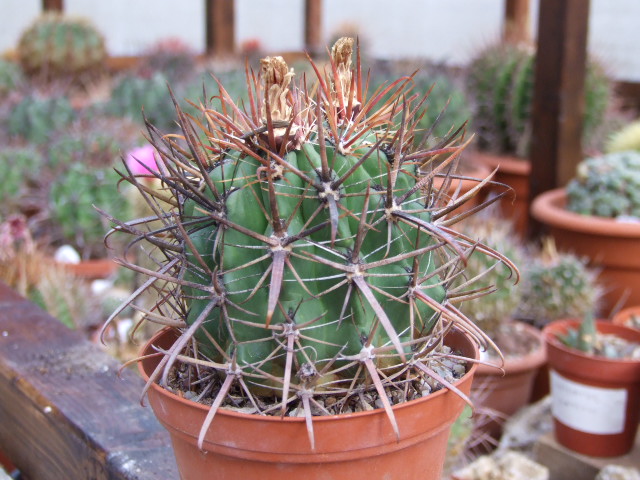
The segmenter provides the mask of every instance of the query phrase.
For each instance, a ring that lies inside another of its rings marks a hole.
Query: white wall
[[[456,64],[463,64],[481,47],[499,38],[503,13],[503,0],[323,0],[324,15],[323,32],[325,42],[329,42],[344,24],[354,24],[372,55],[384,58],[419,57]],[[203,51],[205,41],[203,0],[64,0],[67,12],[88,16],[105,33],[110,53],[114,55],[133,55],[160,39],[172,36],[180,38],[197,51]],[[612,76],[618,79],[640,81],[640,0],[591,0],[589,48],[607,63]],[[236,0],[236,39],[238,44],[249,39],[258,39],[267,52],[294,51],[303,49],[303,0]],[[0,52],[13,48],[21,32],[38,13],[42,0],[0,0]],[[537,0],[532,0],[532,31],[536,34]]]

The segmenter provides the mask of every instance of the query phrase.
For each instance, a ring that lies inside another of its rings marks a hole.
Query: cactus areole
[[[308,416],[310,443],[314,443],[310,416],[347,412],[351,400],[364,394],[374,394],[400,437],[390,404],[421,397],[429,382],[456,388],[435,370],[451,356],[442,346],[443,337],[453,326],[483,343],[483,334],[453,306],[458,299],[448,297],[448,285],[463,272],[467,254],[478,250],[508,264],[508,259],[449,228],[458,218],[447,218],[447,214],[476,193],[487,181],[461,198],[450,199],[431,187],[435,176],[449,173],[464,146],[459,140],[462,128],[434,148],[414,148],[425,97],[412,91],[412,76],[402,78],[369,94],[359,63],[352,69],[352,38],[338,40],[325,67],[312,64],[315,81],[305,75],[299,79],[280,57],[262,59],[259,75],[247,66],[248,104],[236,105],[220,84],[218,94],[202,102],[199,116],[188,117],[176,106],[181,135],[163,135],[149,124],[149,139],[158,152],[158,177],[165,188],[152,191],[128,171],[121,175],[136,186],[158,216],[129,222],[116,221],[116,230],[134,235],[132,246],[145,239],[158,265],[157,271],[125,262],[129,267],[150,277],[143,289],[158,291],[160,300],[150,311],[138,307],[146,319],[179,328],[181,333],[150,380],[168,386],[173,372],[199,371],[200,382],[183,388],[214,402],[200,436],[200,443],[218,408],[242,397],[242,405],[258,413],[289,414],[297,408]]]

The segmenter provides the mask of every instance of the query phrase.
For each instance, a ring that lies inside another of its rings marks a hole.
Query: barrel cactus
[[[576,175],[567,185],[567,209],[580,214],[623,219],[629,217],[636,219],[640,218],[640,152],[631,151],[606,154],[586,159],[578,165]]]
[[[630,123],[629,123],[612,134],[606,145],[606,153],[621,152],[633,150],[640,152],[640,120],[636,120]]]
[[[30,147],[6,147],[0,149],[0,169],[3,173],[3,177],[0,183],[0,218],[18,211],[27,203],[24,198],[28,193],[29,189],[37,187],[38,181],[38,175],[44,164],[44,160],[40,152],[34,148]]]
[[[19,86],[23,81],[23,74],[19,65],[13,62],[0,58],[0,98],[8,94]]]
[[[155,217],[127,222],[108,217],[116,226],[114,230],[150,242],[155,249],[156,273],[122,259],[128,267],[151,276],[146,284],[149,290],[161,289],[161,299],[146,319],[179,328],[180,336],[151,379],[169,387],[172,369],[177,363],[182,381],[172,386],[189,392],[188,397],[213,402],[214,407],[202,428],[200,443],[219,406],[232,401],[256,413],[286,415],[299,408],[305,414],[313,448],[312,416],[347,412],[364,394],[376,397],[399,435],[390,403],[421,397],[429,378],[450,386],[453,376],[447,379],[435,372],[439,360],[448,355],[441,345],[444,333],[454,325],[484,343],[482,333],[454,306],[467,292],[450,299],[448,286],[464,267],[468,253],[476,249],[514,268],[507,258],[450,228],[458,218],[446,219],[451,206],[439,207],[440,196],[430,188],[434,176],[456,162],[464,146],[454,135],[434,148],[414,148],[413,139],[424,97],[409,92],[411,77],[400,78],[367,99],[358,56],[357,68],[352,68],[352,39],[342,38],[331,49],[331,59],[325,71],[312,63],[317,81],[304,77],[297,82],[282,57],[263,58],[259,75],[247,70],[248,101],[240,108],[220,84],[216,111],[203,102],[199,117],[187,117],[174,99],[181,135],[163,135],[149,124],[149,138],[158,153],[158,176],[164,188],[151,190],[127,170],[121,173],[157,211]],[[207,381],[191,383],[202,360],[207,367]],[[418,176],[418,166],[438,159],[437,166],[426,176]],[[380,102],[389,91],[392,98]],[[156,221],[156,228],[144,228]]]
[[[65,15],[57,12],[47,12],[38,18],[20,37],[17,49],[18,56],[24,70],[28,73],[42,75],[46,77],[75,76],[99,71],[104,64],[107,54],[103,37],[88,20]]]

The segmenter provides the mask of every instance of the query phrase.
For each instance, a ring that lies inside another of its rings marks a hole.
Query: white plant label
[[[623,389],[613,389],[589,386],[577,383],[566,378],[552,370],[550,374],[552,398],[552,415],[558,420],[569,427],[582,432],[601,435],[618,434],[624,431],[625,414],[627,401],[627,391]]]

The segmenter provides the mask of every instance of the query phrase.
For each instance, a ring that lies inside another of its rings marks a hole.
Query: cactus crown
[[[586,159],[578,165],[576,175],[567,185],[567,209],[580,214],[614,218],[620,218],[629,217],[640,218],[640,152],[628,151],[603,155]]]
[[[263,59],[259,75],[247,68],[248,102],[240,109],[220,84],[216,111],[205,102],[198,117],[187,118],[174,99],[182,136],[163,136],[149,124],[150,140],[159,154],[159,177],[165,189],[151,191],[127,171],[122,176],[136,187],[157,213],[156,218],[127,222],[111,219],[120,231],[135,236],[134,245],[145,238],[156,250],[157,273],[124,261],[130,268],[150,275],[148,286],[161,294],[153,311],[146,311],[146,319],[180,328],[181,335],[152,378],[166,386],[178,355],[186,370],[206,368],[212,387],[183,384],[203,398],[216,391],[215,406],[230,396],[244,398],[245,405],[260,413],[283,413],[300,406],[308,418],[309,437],[313,447],[311,415],[347,412],[351,401],[365,393],[377,394],[399,436],[388,396],[403,401],[418,397],[428,376],[447,383],[433,368],[447,353],[440,348],[445,333],[455,325],[483,343],[482,333],[453,305],[468,293],[448,296],[449,285],[463,268],[470,250],[481,251],[514,267],[504,256],[449,228],[458,218],[446,218],[466,197],[451,205],[431,186],[433,177],[455,164],[462,150],[457,133],[432,149],[413,147],[415,129],[425,97],[412,92],[412,77],[401,78],[367,96],[358,56],[356,69],[351,69],[352,40],[338,40],[325,70],[312,63],[318,80],[298,79],[280,57]],[[419,166],[437,164],[427,175],[418,176]],[[322,398],[337,399],[330,410]],[[275,406],[264,406],[267,397],[277,401]],[[390,92],[390,100],[380,102]]]
[[[104,40],[102,36],[91,23],[84,19],[66,16],[56,12],[47,12],[41,16],[22,34],[17,47],[19,59],[25,71],[34,74],[41,74],[47,77],[56,77],[68,75],[76,76],[98,70],[102,67],[107,56]]]

